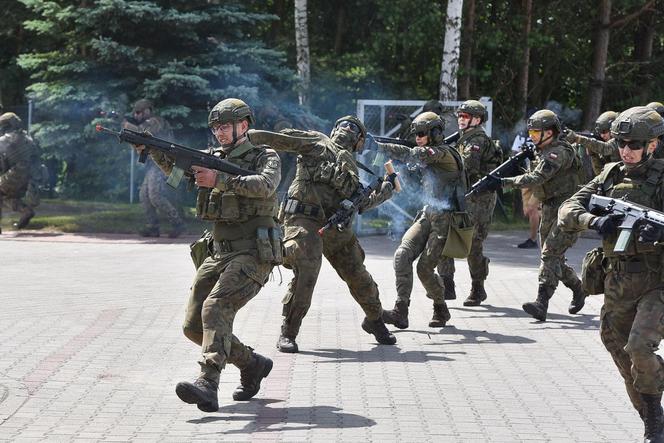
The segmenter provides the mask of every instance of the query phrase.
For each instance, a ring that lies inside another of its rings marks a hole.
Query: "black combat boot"
[[[19,220],[15,223],[12,225],[17,229],[21,229],[26,227],[34,216],[35,214],[32,208],[26,207],[22,212],[22,214]]]
[[[441,278],[443,282],[444,288],[444,300],[456,300],[455,284],[453,278],[446,276],[442,276]]]
[[[382,317],[384,323],[391,324],[400,329],[407,329],[409,324],[408,319],[408,302],[400,300],[397,300],[393,310],[383,310]]]
[[[471,290],[469,295],[463,303],[464,306],[478,306],[487,299],[487,295],[485,291],[483,281],[481,280],[473,280]]]
[[[297,353],[299,350],[298,346],[294,338],[286,336],[282,334],[279,338],[277,344],[277,348],[280,352],[287,353]]]
[[[643,419],[645,427],[644,442],[647,443],[664,443],[664,416],[661,404],[662,393],[657,394],[641,394],[644,405]]]
[[[573,293],[573,297],[571,302],[568,308],[568,312],[571,314],[576,314],[581,311],[585,304],[585,300],[587,295],[583,289],[582,284],[579,282],[577,287],[572,289]]]
[[[168,237],[171,238],[176,238],[180,236],[181,234],[185,232],[185,225],[182,223],[174,225],[173,225],[172,229],[168,233]]]
[[[143,237],[160,237],[160,231],[158,226],[152,225],[146,225],[145,227],[139,230],[139,235]]]
[[[396,342],[396,337],[388,331],[382,318],[379,318],[375,320],[370,320],[365,317],[361,325],[362,329],[366,332],[373,335],[378,343],[383,344],[390,345],[394,345]]]
[[[447,304],[433,304],[433,314],[432,318],[429,323],[429,327],[444,327],[449,320],[451,319],[451,315],[446,305]]]
[[[262,379],[268,376],[273,366],[273,361],[270,359],[254,352],[252,352],[252,362],[245,368],[240,370],[241,378],[241,383],[232,394],[234,400],[239,401],[245,401],[250,399],[258,393]]]
[[[193,383],[187,382],[181,382],[176,385],[176,393],[179,398],[186,403],[192,404],[196,404],[201,411],[208,412],[215,412],[219,409],[217,395],[218,383],[199,376]]]
[[[522,305],[523,310],[534,318],[540,321],[545,321],[547,313],[548,307],[548,302],[552,295],[553,295],[554,289],[543,285],[539,285],[538,289],[538,293],[535,302],[527,302]]]

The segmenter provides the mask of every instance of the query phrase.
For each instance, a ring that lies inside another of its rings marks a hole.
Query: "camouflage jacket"
[[[556,140],[541,151],[536,165],[532,170],[519,176],[503,179],[503,185],[507,188],[532,188],[536,198],[543,202],[554,199],[561,200],[570,196],[577,190],[580,183],[579,171],[580,167],[580,161],[575,150],[569,143],[560,140]]]
[[[492,140],[487,136],[482,127],[478,126],[464,131],[457,143],[456,146],[463,159],[466,173],[471,184],[476,182],[485,176],[502,163],[502,155]]]
[[[25,192],[31,177],[31,173],[32,165],[37,154],[37,149],[31,137],[23,130],[8,132],[0,137],[0,194],[11,197],[21,197]]]
[[[253,143],[266,143],[278,151],[293,153],[298,155],[295,176],[287,194],[287,198],[315,208],[321,208],[323,212],[319,211],[293,214],[297,216],[313,218],[322,221],[333,215],[340,207],[341,202],[351,197],[361,185],[358,168],[353,153],[336,144],[325,134],[315,131],[305,131],[293,129],[285,129],[278,133],[259,130],[250,131],[249,136]],[[372,193],[369,204],[361,209],[365,211],[374,208],[391,197],[393,188],[389,182],[384,182],[381,189]]]
[[[465,200],[464,196],[468,185],[461,156],[454,148],[444,144],[428,147],[420,147],[410,148],[399,144],[383,143],[377,143],[380,148],[393,158],[405,162],[415,162],[420,164],[422,176],[422,194],[419,198],[433,210],[442,211],[457,211],[465,209]]]
[[[585,148],[591,158],[594,175],[598,175],[606,164],[610,162],[617,162],[621,160],[619,153],[617,140],[611,139],[607,142],[590,137],[585,136],[570,132],[568,136],[567,140],[575,142]]]

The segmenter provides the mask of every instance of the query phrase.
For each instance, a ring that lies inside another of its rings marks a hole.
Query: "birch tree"
[[[457,100],[457,75],[459,63],[461,32],[461,24],[463,5],[463,0],[448,0],[445,28],[444,44],[439,87],[439,99],[443,101]]]
[[[297,61],[297,70],[300,81],[298,89],[298,99],[300,105],[307,105],[310,86],[310,68],[309,45],[307,22],[307,0],[294,0],[295,33]]]

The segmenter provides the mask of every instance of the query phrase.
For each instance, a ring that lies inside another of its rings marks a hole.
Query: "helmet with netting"
[[[648,141],[661,136],[664,134],[664,119],[657,111],[645,106],[639,106],[628,109],[619,114],[612,124],[611,128],[611,132],[614,138],[627,140]]]
[[[550,110],[545,109],[535,112],[527,121],[527,130],[540,130],[555,129],[560,134],[562,126],[560,120],[556,114]]]
[[[208,126],[211,127],[215,124],[220,123],[235,123],[244,119],[248,120],[250,125],[254,125],[255,121],[253,113],[250,107],[242,100],[235,98],[227,98],[216,104],[210,112],[208,119]]]
[[[610,131],[611,125],[616,118],[619,114],[614,111],[606,111],[598,116],[595,123],[595,130],[597,134],[602,133]]]

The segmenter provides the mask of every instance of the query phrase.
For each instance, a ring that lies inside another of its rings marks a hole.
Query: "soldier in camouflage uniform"
[[[178,209],[176,191],[167,185],[163,174],[153,161],[147,160],[145,176],[139,191],[139,198],[145,212],[147,222],[145,227],[139,231],[141,236],[150,237],[159,237],[160,233],[158,212],[164,214],[173,228],[167,235],[171,238],[176,238],[184,231],[185,227]],[[138,131],[147,131],[154,136],[171,141],[173,137],[170,125],[162,118],[153,114],[153,105],[149,100],[141,99],[135,103],[133,113],[135,122],[138,126],[125,122],[124,126]]]
[[[394,309],[383,313],[384,321],[401,329],[408,328],[408,310],[413,283],[413,262],[419,257],[417,264],[417,274],[425,289],[427,297],[433,300],[433,314],[429,327],[444,327],[451,317],[444,298],[444,287],[436,276],[434,271],[441,259],[453,213],[465,209],[465,194],[467,183],[460,154],[453,148],[443,144],[444,123],[439,116],[432,112],[424,112],[414,119],[411,130],[416,136],[417,147],[411,148],[397,144],[377,143],[378,147],[394,158],[403,161],[415,161],[420,163],[422,171],[422,198],[426,203],[417,216],[413,224],[404,235],[394,257],[397,297]]]
[[[32,139],[22,127],[22,122],[16,114],[9,112],[0,115],[0,220],[3,206],[21,214],[20,219],[13,225],[18,229],[25,228],[34,214],[34,210],[23,201],[30,184],[32,173],[32,167],[38,154],[36,147]]]
[[[588,212],[589,201],[592,194],[621,198],[625,197],[630,201],[664,212],[664,160],[654,158],[646,153],[646,145],[664,133],[664,119],[651,109],[644,107],[635,107],[622,112],[613,123],[611,131],[618,144],[622,161],[608,164],[602,172],[562,205],[559,212],[559,223],[566,229],[577,231],[589,228],[598,231],[603,239],[603,264],[606,274],[604,281],[604,304],[601,311],[600,331],[602,342],[611,355],[625,383],[630,400],[644,421],[646,442],[664,442],[664,419],[661,406],[661,399],[664,388],[664,361],[655,353],[663,337],[664,301],[664,256],[662,248],[653,243],[664,241],[664,231],[647,223],[641,225],[633,235],[624,253],[614,252],[620,220],[613,215],[597,216]]]
[[[290,152],[298,155],[295,177],[288,191],[288,195],[282,206],[285,233],[284,237],[285,265],[292,268],[294,275],[283,301],[283,322],[277,348],[282,352],[293,353],[299,350],[296,340],[302,321],[308,311],[324,255],[348,286],[352,296],[362,308],[366,316],[361,327],[381,344],[394,344],[397,340],[387,329],[381,317],[382,311],[378,287],[364,265],[365,255],[351,227],[342,231],[332,228],[319,235],[318,231],[326,222],[361,186],[354,153],[362,149],[366,136],[366,128],[356,117],[346,116],[337,121],[329,137],[319,132],[286,129],[278,133],[263,131],[251,131],[250,138],[254,143],[268,143],[278,151]],[[384,182],[379,192],[374,191],[368,206],[360,209],[365,211],[380,204],[391,196],[393,183],[388,180]]]
[[[592,164],[592,168],[595,175],[598,175],[606,164],[610,162],[615,162],[620,160],[617,143],[611,136],[610,129],[612,123],[619,113],[612,111],[607,111],[599,115],[595,123],[595,133],[601,137],[601,140],[577,134],[572,131],[568,131],[566,141],[570,143],[577,143],[584,147],[590,156]]]
[[[538,148],[540,159],[535,169],[530,172],[512,178],[494,179],[495,187],[516,188],[534,188],[534,194],[542,203],[542,215],[540,223],[540,242],[542,249],[538,280],[539,286],[536,301],[522,304],[524,311],[538,320],[545,322],[549,301],[560,281],[573,291],[573,298],[568,310],[572,314],[578,313],[584,305],[586,296],[576,272],[566,262],[564,254],[577,240],[578,234],[561,230],[556,224],[559,205],[577,190],[580,183],[579,171],[581,163],[574,148],[560,138],[561,132],[561,124],[556,114],[549,110],[540,110],[533,114],[527,121],[529,137]]]
[[[475,183],[502,163],[502,153],[496,145],[486,134],[481,124],[486,120],[486,108],[482,103],[476,100],[469,100],[462,103],[457,111],[458,126],[461,136],[457,142],[456,147],[463,159],[465,170],[470,184]],[[471,292],[462,305],[467,306],[477,306],[488,297],[483,286],[488,274],[489,259],[483,255],[483,243],[487,236],[496,203],[497,196],[495,190],[474,195],[466,200],[467,208],[475,228],[470,252],[467,259],[472,281]],[[445,298],[449,300],[456,298],[454,286],[454,259],[445,257],[438,266],[438,273],[443,280],[445,288]]]
[[[241,383],[232,395],[235,400],[249,400],[259,391],[261,380],[269,374],[273,364],[271,360],[258,354],[242,343],[233,333],[233,322],[237,311],[256,295],[266,282],[281,251],[279,228],[276,219],[278,206],[276,190],[280,180],[280,160],[276,152],[268,147],[253,145],[247,136],[248,127],[255,123],[252,111],[241,99],[229,98],[218,103],[210,112],[208,124],[222,148],[215,149],[213,153],[243,168],[256,171],[255,175],[233,177],[219,171],[194,166],[196,183],[199,188],[197,199],[197,213],[200,218],[214,222],[213,233],[213,255],[205,259],[198,269],[191,289],[183,327],[185,336],[202,347],[202,355],[199,361],[202,370],[194,383],[182,382],[176,386],[176,394],[185,402],[197,405],[200,410],[213,412],[218,410],[217,391],[220,373],[228,362],[240,368]],[[170,174],[173,168],[173,160],[155,151],[150,155],[165,173]]]

